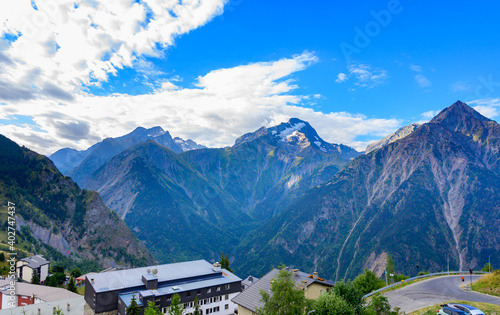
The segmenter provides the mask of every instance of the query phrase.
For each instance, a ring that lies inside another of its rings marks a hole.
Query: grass
[[[83,296],[85,291],[85,286],[81,286],[77,288],[77,293]]]
[[[441,309],[441,305],[447,303],[457,303],[470,305],[482,310],[485,314],[490,315],[500,315],[500,306],[494,304],[474,302],[466,301],[462,301],[457,300],[453,301],[449,301],[432,306],[423,308],[419,310],[406,314],[409,315],[430,315],[430,314],[434,315]]]
[[[489,274],[484,275],[472,285],[472,290],[483,293],[496,296],[500,296],[500,270],[497,270]]]

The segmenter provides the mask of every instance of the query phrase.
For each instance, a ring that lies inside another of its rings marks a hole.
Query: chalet
[[[270,292],[271,286],[271,282],[277,275],[279,271],[278,269],[274,269],[265,275],[246,288],[232,300],[238,307],[238,315],[254,315],[257,309],[263,307],[261,300],[262,297],[260,293],[261,290],[268,292]],[[297,269],[292,269],[292,275],[293,279],[298,287],[305,291],[305,297],[309,299],[317,299],[322,294],[327,292],[334,285],[333,282],[320,278],[317,272],[311,274],[302,272]]]

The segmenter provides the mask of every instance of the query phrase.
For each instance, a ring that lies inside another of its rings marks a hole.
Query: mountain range
[[[261,274],[282,263],[307,270],[315,269],[333,279],[350,279],[366,268],[382,273],[389,253],[400,272],[413,276],[417,265],[426,270],[437,271],[444,269],[446,259],[450,256],[450,268],[469,269],[484,263],[489,255],[499,257],[500,246],[496,234],[500,227],[499,205],[500,182],[499,125],[458,100],[426,124],[410,124],[368,148],[364,155],[349,147],[325,142],[308,123],[296,118],[274,127],[264,127],[239,137],[233,146],[224,148],[197,148],[187,151],[158,136],[137,137],[132,141],[120,138],[105,140],[76,164],[63,158],[55,164],[74,166],[66,171],[81,187],[99,192],[106,204],[118,214],[160,262],[167,262],[201,258],[217,260],[222,251],[229,254],[235,270],[242,274]],[[157,128],[150,129],[139,128],[124,138],[137,132],[148,135],[168,134]]]
[[[95,160],[90,155],[69,172],[83,188],[99,192],[107,206],[116,211],[127,224],[155,255],[161,261],[203,258],[217,259],[222,251],[230,251],[242,237],[266,220],[273,216],[307,190],[325,182],[345,164],[360,154],[348,146],[332,144],[323,140],[307,122],[296,119],[270,128],[261,128],[238,138],[233,146],[219,149],[201,149],[178,152],[158,142],[156,137],[133,145],[110,159],[94,171],[87,167],[88,161]],[[85,175],[81,170],[90,169]],[[100,155],[110,156],[113,152]]]
[[[326,183],[307,192],[283,211],[247,236],[235,251],[235,262],[241,264],[239,268],[257,273],[283,262],[301,268],[313,266],[336,279],[351,279],[365,268],[375,270],[380,275],[385,267],[387,254],[391,255],[400,272],[414,276],[418,271],[417,266],[433,271],[445,270],[447,255],[450,259],[450,268],[464,270],[481,266],[491,257],[500,257],[498,233],[500,229],[500,126],[495,122],[482,116],[464,103],[458,102],[444,110],[428,123],[421,125],[408,135],[351,161]]]
[[[98,267],[136,266],[153,263],[154,259],[146,248],[116,214],[105,206],[97,192],[82,190],[68,177],[61,174],[49,159],[18,145],[0,134],[0,197],[2,205],[7,205],[7,201],[15,205],[17,237],[31,243],[31,247],[18,248],[21,256],[28,253],[41,254],[67,266],[79,266],[83,270],[89,270],[89,266]],[[2,226],[7,226],[7,218],[2,210]]]

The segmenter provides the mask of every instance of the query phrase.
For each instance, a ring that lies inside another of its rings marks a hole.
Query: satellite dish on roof
[[[153,270],[152,268],[152,273],[155,275],[157,275],[158,271],[155,267]]]
[[[146,270],[148,274],[151,273],[151,269],[147,268],[149,269]]]

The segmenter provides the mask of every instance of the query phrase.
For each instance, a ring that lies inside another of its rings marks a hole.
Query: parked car
[[[437,315],[467,315],[469,314],[465,312],[456,308],[450,307],[449,307],[445,304],[446,305],[441,305],[442,308],[438,311]]]
[[[451,303],[447,303],[449,304],[445,304],[449,307],[455,308],[465,312],[470,315],[485,315],[484,312],[472,306],[464,304]]]

